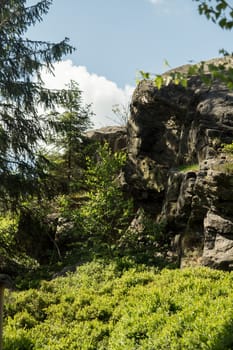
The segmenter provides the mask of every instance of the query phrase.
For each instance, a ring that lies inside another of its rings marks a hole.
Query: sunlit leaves
[[[191,65],[186,73],[182,73],[174,70],[163,75],[151,74],[140,71],[140,75],[141,79],[153,79],[155,85],[159,90],[163,86],[171,84],[180,85],[186,88],[188,85],[188,81],[190,77],[199,75],[204,83],[210,86],[216,78],[221,81],[230,89],[233,89],[233,77],[232,70],[229,66],[228,62],[224,62],[223,64],[206,64],[203,62],[195,65]],[[199,13],[220,26],[222,29],[231,30],[233,27],[233,5],[225,0],[192,0],[198,3],[198,9]],[[223,56],[232,58],[232,53],[230,53],[223,48],[219,51]],[[167,60],[165,60],[165,66],[171,68]]]
[[[162,86],[166,86],[170,84],[179,85],[184,86],[182,87],[187,88],[189,79],[194,76],[199,76],[203,83],[209,86],[213,83],[216,79],[224,83],[229,89],[233,89],[233,68],[230,66],[229,61],[226,60],[221,63],[205,63],[204,61],[198,64],[194,65],[190,65],[186,72],[184,73],[177,70],[171,71],[162,75],[149,75],[148,80],[153,80],[155,85],[160,90]]]
[[[77,272],[66,277],[55,279],[49,282],[43,282],[38,290],[31,289],[23,292],[14,292],[6,296],[5,314],[4,350],[20,349],[85,350],[103,349],[116,350],[149,350],[153,349],[190,350],[220,350],[231,349],[233,340],[232,325],[232,301],[233,295],[232,286],[233,278],[232,273],[211,270],[206,268],[202,268],[175,270],[159,270],[141,265],[133,264],[131,260],[118,259],[118,261],[109,263],[98,260],[78,267]]]
[[[154,80],[156,86],[159,90],[161,88],[164,82],[163,77],[161,75],[157,75]]]
[[[233,26],[233,8],[231,4],[228,1],[224,0],[215,0],[211,1],[203,0],[192,0],[199,3],[198,8],[200,14],[206,16],[206,18],[213,21],[213,22],[218,24],[222,29],[231,30]]]

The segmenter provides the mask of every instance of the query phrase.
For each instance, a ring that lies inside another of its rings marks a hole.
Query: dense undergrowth
[[[82,179],[78,178],[68,182],[79,183],[79,188],[67,193],[57,193],[51,200],[45,197],[39,200],[35,198],[21,203],[18,213],[8,213],[0,218],[0,271],[11,275],[15,282],[15,286],[19,289],[37,286],[41,279],[49,279],[57,272],[68,265],[82,264],[97,258],[109,259],[125,257],[130,257],[137,263],[142,263],[165,266],[167,262],[165,260],[167,239],[164,223],[157,223],[140,208],[136,206],[133,200],[127,193],[123,192],[118,180],[118,176],[126,162],[126,156],[124,152],[113,153],[107,144],[94,151],[91,157],[87,157],[85,167],[82,171]],[[134,219],[134,226],[130,225]]]
[[[117,178],[127,158],[124,153],[112,154],[109,147],[105,145],[98,150],[98,163],[95,158],[87,158],[87,163],[83,173],[83,180],[78,192],[59,193],[52,200],[44,199],[38,203],[34,200],[26,203],[22,203],[21,210],[14,215],[6,214],[0,218],[0,264],[1,272],[8,273],[13,277],[17,291],[7,292],[4,317],[4,350],[155,350],[229,350],[233,348],[233,273],[216,271],[205,268],[174,269],[176,262],[166,255],[169,249],[169,238],[166,234],[166,223],[157,223],[145,214],[142,208],[136,207],[132,199],[123,192]],[[53,278],[54,274],[69,266],[78,270],[73,274],[69,273],[64,277]]]
[[[195,349],[230,350],[233,346],[233,274],[202,268],[175,270],[148,268],[144,265],[137,265],[129,260],[120,260],[107,264],[102,261],[91,262],[77,268],[76,273],[47,282],[43,282],[38,290],[32,289],[26,291],[9,293],[6,298],[5,321],[5,331],[4,350],[10,350],[49,350],[75,349],[86,350],[150,350],[165,349],[174,350]]]

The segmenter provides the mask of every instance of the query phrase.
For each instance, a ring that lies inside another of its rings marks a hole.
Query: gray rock
[[[222,144],[233,142],[233,92],[228,90],[224,85],[216,80],[211,87],[205,86],[197,75],[189,80],[187,90],[180,86],[171,85],[165,86],[158,90],[152,81],[141,81],[133,94],[131,106],[131,113],[128,123],[128,150],[129,160],[125,176],[137,204],[154,215],[158,221],[166,221],[168,229],[172,236],[181,235],[181,240],[185,245],[182,251],[196,247],[203,252],[203,264],[223,268],[231,266],[231,242],[230,229],[233,218],[233,183],[232,158],[222,152]],[[191,171],[180,171],[180,165],[198,164],[197,170]],[[208,63],[222,63],[224,60],[212,60],[206,64],[205,68],[207,72]],[[189,67],[181,67],[176,70],[185,71]],[[213,248],[209,249],[208,242],[212,242]],[[217,216],[219,220],[213,220],[213,215]],[[231,59],[228,66],[232,65]],[[226,236],[225,230],[229,231]]]
[[[108,142],[110,147],[114,153],[115,151],[125,150],[127,145],[127,132],[126,127],[120,126],[107,126],[109,127],[105,127],[98,129],[94,130],[90,130],[84,134],[90,139],[94,141],[100,142],[102,145],[104,142]]]
[[[203,253],[202,261],[204,265],[220,268],[229,269],[233,268],[233,221],[224,218],[210,211],[209,211],[204,221],[205,239]]]
[[[202,255],[202,264],[218,268],[233,269],[233,235],[232,231],[233,213],[233,172],[232,167],[233,157],[222,152],[222,144],[233,142],[233,91],[229,91],[223,84],[216,80],[210,87],[204,85],[199,76],[194,76],[189,79],[187,89],[180,86],[170,84],[158,90],[152,81],[141,81],[136,88],[131,101],[130,114],[127,129],[120,127],[108,127],[88,132],[87,136],[93,140],[103,142],[108,141],[113,151],[127,148],[128,154],[128,162],[124,172],[119,179],[119,184],[133,195],[136,206],[143,209],[158,221],[166,221],[168,231],[171,235],[171,242],[175,241],[177,236],[182,243],[178,255],[181,261],[181,255],[196,248]],[[229,58],[210,60],[205,65],[205,70],[208,74],[208,63],[218,64],[227,63],[228,67],[233,67],[233,60]],[[181,171],[180,166],[197,164],[196,170]],[[189,65],[175,69],[175,71],[187,72]]]

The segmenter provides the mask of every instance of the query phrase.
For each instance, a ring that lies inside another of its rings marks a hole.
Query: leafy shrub
[[[69,231],[63,232],[61,239],[67,236],[66,241],[68,241],[68,236],[74,240],[69,242],[73,250],[73,256],[78,257],[82,261],[86,261],[95,257],[110,258],[114,257],[131,256],[136,262],[145,263],[156,263],[164,258],[158,258],[158,252],[161,253],[161,246],[165,247],[165,237],[163,225],[156,224],[154,220],[146,215],[142,210],[138,210],[139,214],[135,212],[132,199],[128,198],[122,190],[119,184],[118,177],[126,161],[126,156],[124,152],[113,153],[106,143],[104,146],[100,146],[95,155],[94,159],[88,158],[85,182],[88,190],[82,199],[79,194],[79,196],[60,197],[60,205],[62,214],[65,219],[73,223],[70,227]],[[135,227],[129,226],[137,214],[141,222]]]
[[[10,273],[14,275],[18,269],[18,273],[19,272],[26,269],[36,267],[37,265],[36,261],[28,256],[27,254],[20,249],[17,241],[18,223],[18,216],[12,216],[7,213],[5,215],[0,216],[0,270],[4,272]]]
[[[16,220],[12,219],[9,215],[4,216],[6,217],[1,216],[0,219],[0,252],[1,260],[0,264],[1,266],[6,262],[3,260],[9,260],[12,256],[12,251],[16,244],[15,245],[14,237],[17,229],[17,225]]]
[[[4,350],[30,350],[34,349],[34,346],[31,340],[27,337],[26,333],[27,332],[22,329],[22,330],[13,331],[8,338],[7,336],[6,339],[4,343]]]
[[[225,144],[221,145],[223,146],[222,150],[227,153],[233,154],[233,142],[230,144]]]
[[[128,261],[124,265],[124,261],[107,264],[102,261],[97,261],[80,266],[76,273],[67,277],[59,278],[50,282],[43,282],[40,289],[14,293],[6,297],[5,332],[5,338],[4,349],[64,350],[69,349],[92,350],[96,349],[121,350],[133,350],[172,349],[193,350],[197,349],[220,350],[233,349],[233,324],[232,317],[233,307],[232,303],[233,295],[232,286],[233,274],[202,268],[175,270],[165,270],[160,271],[140,265],[134,265]],[[126,268],[127,264],[132,267]]]
[[[117,178],[126,160],[126,155],[121,152],[113,154],[107,144],[100,146],[96,152],[95,157],[87,159],[87,167],[85,179],[86,188],[87,188],[85,200],[80,203],[76,202],[76,207],[73,207],[73,202],[72,198],[62,198],[62,213],[64,217],[74,223],[69,233],[73,238],[73,246],[79,249],[82,255],[107,256],[115,256],[117,249],[117,243],[121,235],[128,227],[133,217],[133,203],[131,199],[127,198],[121,189],[118,183]]]

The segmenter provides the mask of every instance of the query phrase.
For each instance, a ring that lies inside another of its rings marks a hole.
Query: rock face
[[[87,132],[86,131],[86,136],[91,140],[99,142],[103,144],[104,142],[108,142],[111,148],[114,152],[121,150],[126,149],[127,143],[127,131],[126,127],[120,126],[107,126],[109,127],[104,127],[100,129],[95,130],[91,130]]]
[[[138,207],[141,207],[158,221],[165,221],[171,238],[171,246],[179,245],[176,250],[184,256],[181,260],[181,265],[185,265],[186,257],[198,252],[198,259],[202,264],[216,268],[233,269],[233,155],[222,154],[222,144],[228,144],[233,142],[233,91],[229,91],[223,84],[217,81],[210,87],[205,86],[197,75],[189,80],[187,89],[176,85],[165,86],[158,90],[152,81],[141,81],[135,90],[131,103],[131,113],[127,128],[117,127],[108,127],[92,131],[86,135],[93,140],[103,142],[107,140],[114,151],[127,148],[129,161],[126,167],[124,179],[127,184],[126,188],[131,192]],[[175,69],[182,72],[186,72],[189,66],[185,66]],[[212,60],[208,63],[222,64],[222,60]],[[229,60],[228,65],[233,66],[233,61]]]
[[[133,95],[131,106],[131,114],[128,125],[128,145],[129,163],[127,168],[126,177],[136,201],[159,220],[165,220],[171,236],[182,235],[183,252],[187,253],[198,247],[204,265],[227,269],[233,269],[233,157],[221,154],[222,143],[231,143],[233,139],[233,92],[228,90],[224,85],[216,81],[210,88],[203,84],[199,77],[192,77],[189,82],[187,90],[181,86],[171,85],[157,89],[151,81],[143,81],[139,83]],[[194,168],[187,168],[191,164],[195,164]]]

